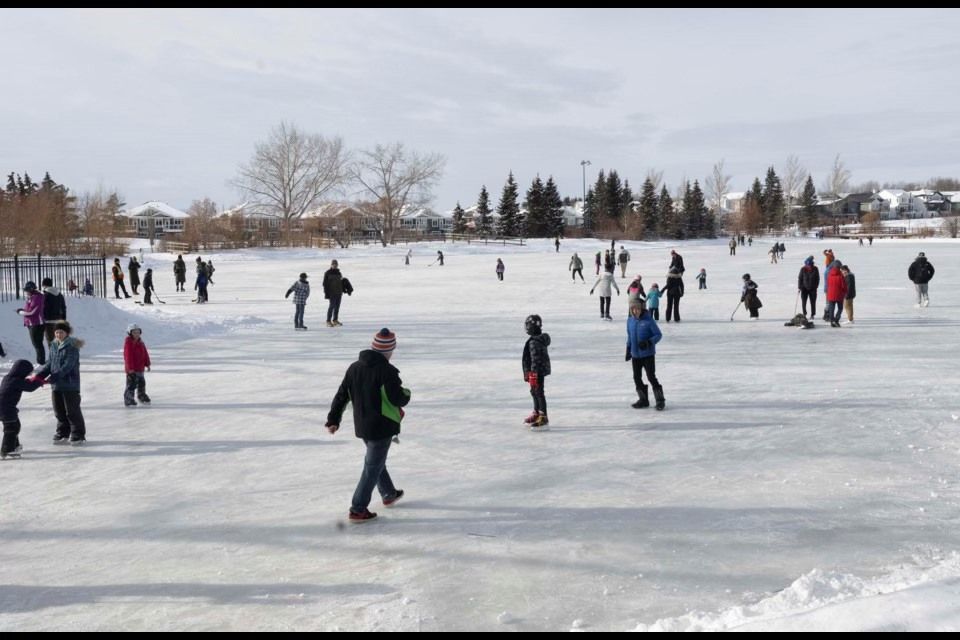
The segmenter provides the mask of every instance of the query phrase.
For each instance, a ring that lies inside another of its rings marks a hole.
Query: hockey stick
[[[797,297],[795,303],[794,318],[797,314],[797,311],[801,294],[799,290],[798,289]]]
[[[732,314],[731,313],[730,321],[733,321],[735,313],[739,310],[740,306],[744,303],[741,301],[740,301]]]
[[[154,296],[158,302],[162,304],[166,304],[166,302],[160,299],[158,295],[157,295],[154,290],[153,294],[153,298]]]

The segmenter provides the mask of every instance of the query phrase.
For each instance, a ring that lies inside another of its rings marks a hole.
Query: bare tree
[[[208,197],[201,200],[194,200],[188,210],[188,217],[182,239],[194,247],[202,246],[215,238],[211,237],[216,234],[216,226],[215,219],[218,215],[217,204]]]
[[[358,160],[351,168],[351,176],[361,187],[362,194],[374,202],[366,209],[378,217],[381,243],[385,246],[391,242],[400,216],[408,205],[415,206],[424,204],[430,199],[432,186],[442,175],[446,159],[440,154],[422,155],[406,151],[402,143],[395,143],[387,146],[378,145],[373,149],[360,152]]]
[[[836,156],[833,166],[825,180],[823,187],[823,192],[837,196],[848,191],[849,180],[852,175],[851,171],[846,168],[838,153]]]
[[[292,222],[301,218],[303,214],[318,204],[323,198],[343,185],[347,176],[348,153],[344,149],[340,137],[327,138],[316,134],[306,134],[294,125],[283,122],[272,130],[267,140],[256,144],[254,154],[249,163],[238,168],[238,177],[231,183],[240,189],[250,201],[258,204],[264,212],[275,214],[282,219],[285,231],[289,232]]]
[[[808,173],[802,166],[798,156],[794,155],[789,155],[786,159],[785,167],[781,173],[781,182],[784,192],[786,208],[788,215],[791,213],[791,207],[798,197],[807,177]]]
[[[724,173],[724,158],[721,161],[713,166],[712,174],[706,178],[705,184],[710,205],[716,215],[720,216],[723,197],[728,191],[732,176]]]
[[[659,191],[663,178],[664,171],[662,170],[658,171],[652,168],[647,171],[646,178],[650,180],[654,187],[654,191]]]

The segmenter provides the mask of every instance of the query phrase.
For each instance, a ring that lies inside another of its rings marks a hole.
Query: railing
[[[21,298],[23,285],[32,280],[40,289],[43,278],[49,277],[66,295],[81,295],[87,278],[93,286],[93,295],[105,297],[107,289],[106,276],[106,257],[45,257],[38,254],[34,257],[16,256],[6,259],[0,259],[0,301],[7,301]],[[75,287],[70,286],[71,281]]]

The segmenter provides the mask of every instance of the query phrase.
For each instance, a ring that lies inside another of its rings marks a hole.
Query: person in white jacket
[[[598,292],[600,297],[601,319],[612,320],[610,313],[610,307],[612,295],[611,288],[616,289],[618,297],[620,295],[620,291],[615,281],[615,275],[611,272],[606,272],[599,277],[589,292],[592,296],[595,289],[599,288]]]

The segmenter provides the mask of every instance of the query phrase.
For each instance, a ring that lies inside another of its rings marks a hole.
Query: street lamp
[[[589,160],[582,160],[580,163],[582,168],[583,184],[582,182],[583,187],[582,214],[586,215],[585,214],[586,200],[586,186],[585,188],[586,180],[585,176],[586,172],[586,166],[592,165]]]

